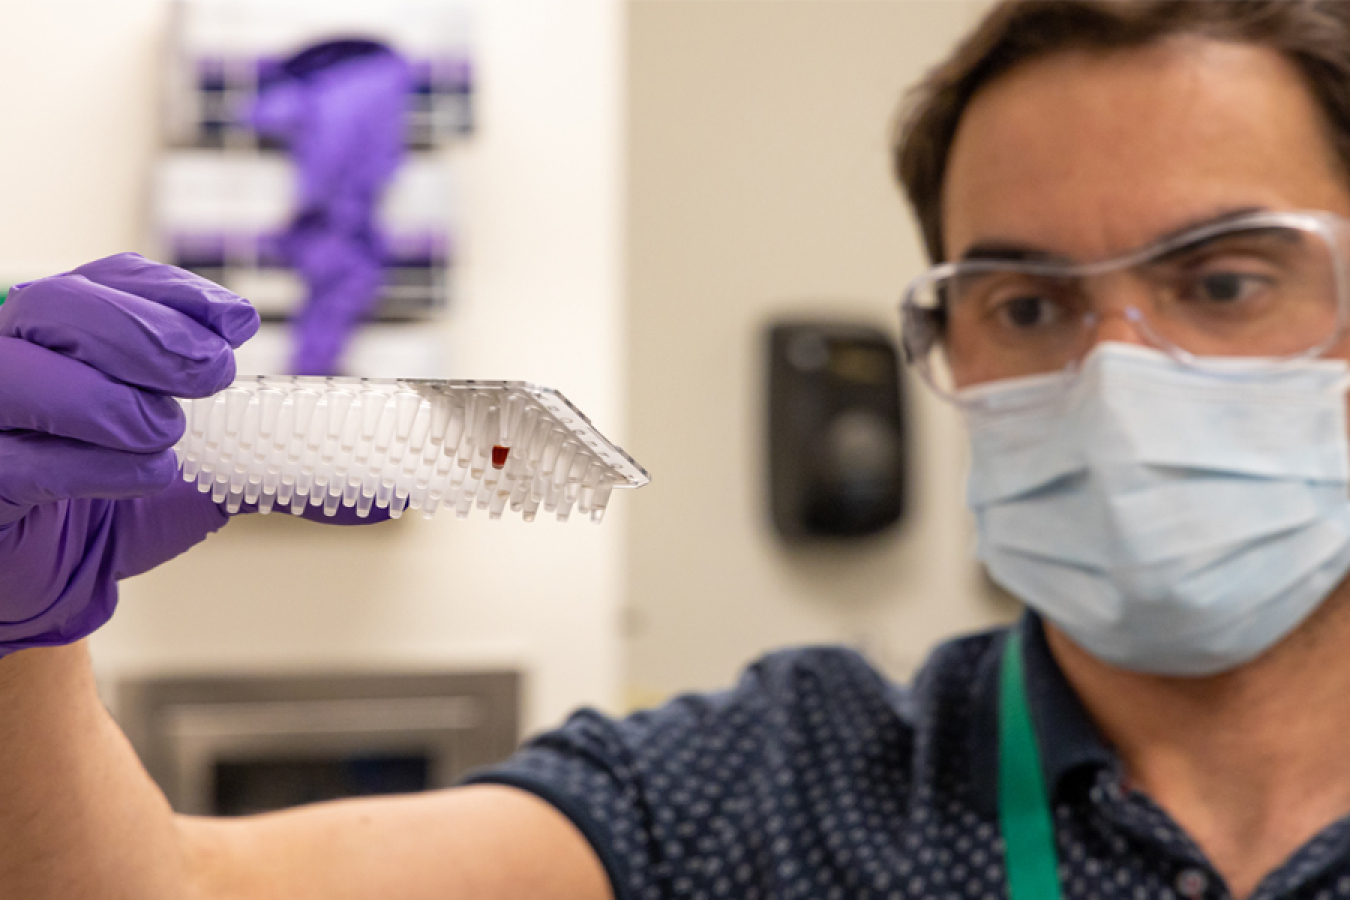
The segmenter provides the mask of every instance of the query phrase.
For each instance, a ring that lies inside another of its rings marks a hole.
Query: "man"
[[[584,712],[462,788],[417,797],[346,802],[229,822],[174,817],[96,701],[80,638],[111,613],[112,581],[169,557],[224,523],[224,513],[174,489],[166,448],[181,425],[162,394],[207,394],[229,379],[228,348],[249,336],[253,320],[232,297],[135,259],[116,258],[16,290],[0,316],[0,500],[0,641],[15,651],[0,662],[0,881],[6,896],[75,898],[813,897],[1350,897],[1350,768],[1341,745],[1349,734],[1350,444],[1345,421],[1350,298],[1350,8],[1333,2],[1132,3],[1024,2],[1001,6],[921,91],[900,140],[898,162],[935,260],[956,260],[917,280],[906,301],[906,348],[929,380],[965,409],[973,436],[972,497],[990,570],[1045,616],[939,648],[909,689],[896,688],[844,650],[787,651],[757,663],[728,694],[687,698],[618,723]]]

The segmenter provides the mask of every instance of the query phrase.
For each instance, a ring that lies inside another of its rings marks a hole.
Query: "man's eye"
[[[1041,328],[1054,324],[1060,317],[1059,308],[1043,296],[1031,295],[1022,295],[1005,299],[998,304],[997,315],[1004,324],[1019,329]]]
[[[1232,271],[1221,271],[1199,275],[1194,279],[1192,293],[1195,300],[1219,305],[1231,305],[1250,298],[1267,287],[1270,279],[1255,274]]]

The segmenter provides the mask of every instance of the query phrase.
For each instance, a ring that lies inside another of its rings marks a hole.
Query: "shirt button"
[[[1203,896],[1208,886],[1208,878],[1204,872],[1196,868],[1188,868],[1181,871],[1176,878],[1175,885],[1176,890],[1179,895],[1186,898],[1198,898]]]

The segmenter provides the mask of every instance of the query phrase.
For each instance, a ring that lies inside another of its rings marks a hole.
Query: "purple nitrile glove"
[[[351,336],[376,303],[383,280],[383,244],[375,217],[381,194],[402,161],[411,70],[407,62],[391,48],[369,40],[345,39],[319,43],[298,53],[264,76],[257,99],[246,115],[260,133],[284,141],[296,164],[298,179],[296,213],[281,243],[285,254],[307,284],[308,296],[295,321],[292,372],[298,375],[334,375]]]
[[[247,301],[196,275],[131,254],[121,254],[12,289],[0,310],[0,656],[23,648],[66,644],[84,637],[108,620],[116,603],[116,581],[147,571],[192,547],[229,521],[221,507],[179,478],[172,448],[185,430],[185,415],[173,397],[206,397],[226,387],[235,377],[233,350],[256,332],[259,318]]]

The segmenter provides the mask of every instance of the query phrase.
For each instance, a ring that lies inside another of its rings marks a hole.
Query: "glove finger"
[[[391,520],[391,516],[388,507],[374,506],[366,517],[361,517],[354,507],[340,506],[337,512],[331,516],[325,514],[322,506],[307,505],[299,518],[320,524],[344,527],[372,525]],[[241,505],[241,513],[246,514],[258,513],[257,503]],[[282,514],[285,508],[279,508],[278,514]]]
[[[186,270],[149,260],[135,253],[122,253],[91,262],[73,270],[70,274],[80,275],[95,283],[144,298],[175,310],[209,329],[236,348],[254,335],[259,327],[259,315],[247,301],[219,285]]]
[[[59,436],[112,449],[140,453],[153,453],[169,449],[181,438],[185,428],[185,416],[179,404],[165,394],[143,391],[113,380],[81,362],[27,342],[11,338],[0,338],[0,430],[20,430]]]
[[[28,432],[0,432],[0,526],[6,525],[6,508],[21,515],[27,508],[69,498],[94,498],[119,499],[150,495],[166,488],[176,478],[177,460],[171,450],[145,454],[120,451],[59,437]]]
[[[374,506],[366,517],[359,516],[355,508],[343,506],[332,516],[323,515],[323,508],[309,505],[300,518],[321,524],[345,527],[373,525],[392,520],[388,507]]]
[[[206,397],[223,389],[234,379],[235,369],[232,349],[226,340],[182,313],[144,298],[90,281],[81,275],[70,274],[43,279],[12,290],[0,313],[0,337],[16,337],[78,360],[115,379],[147,389],[184,397]]]

